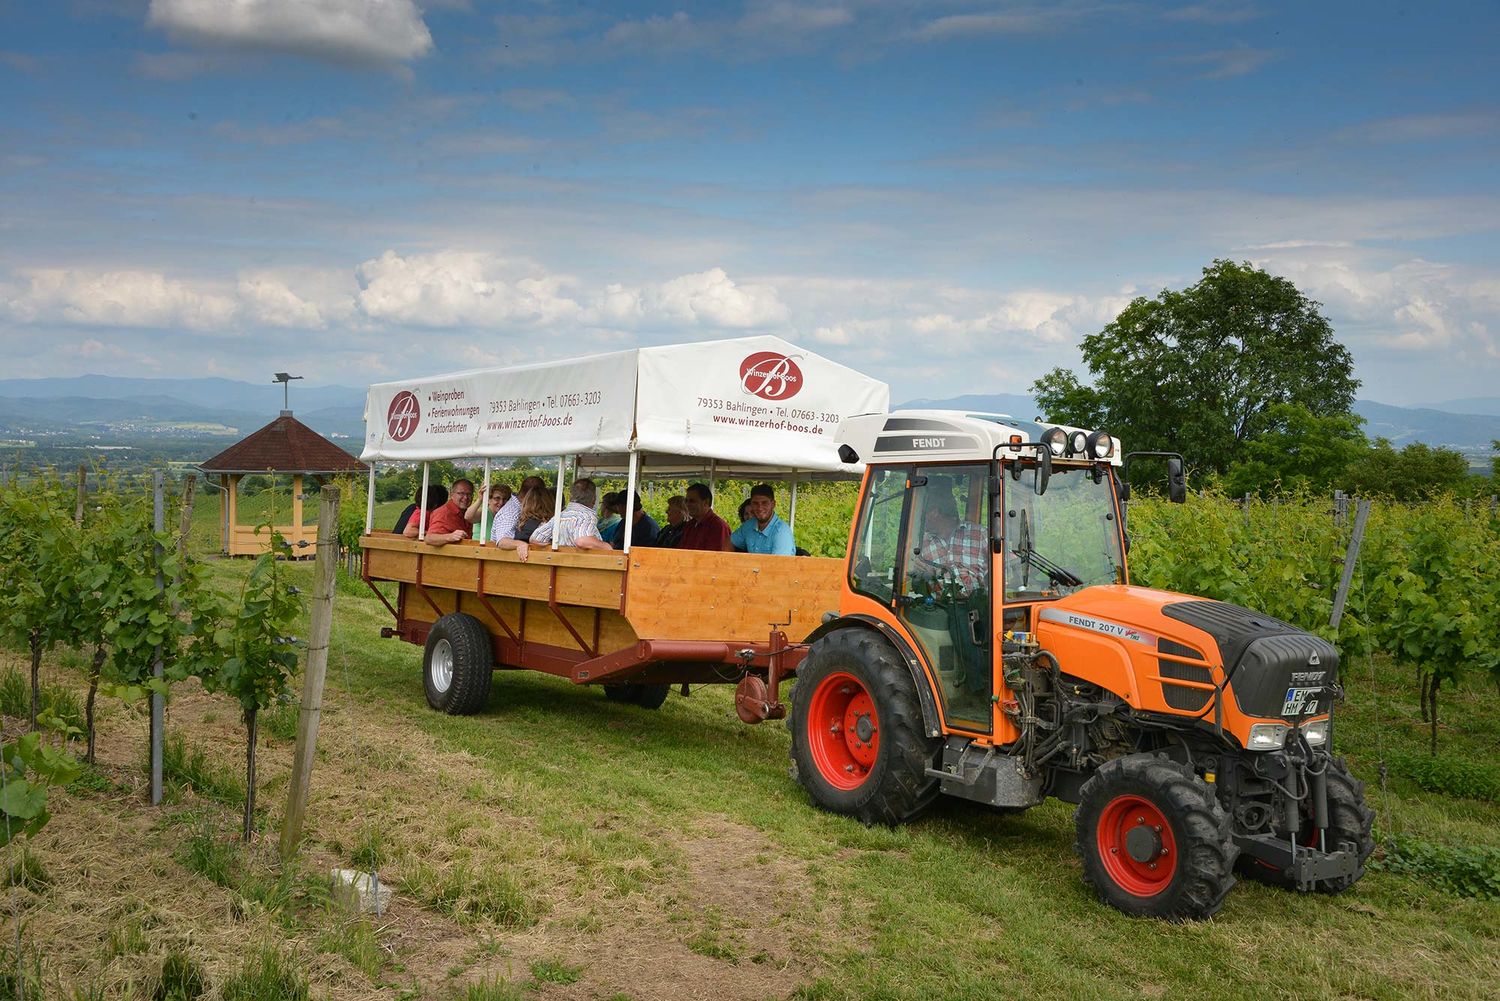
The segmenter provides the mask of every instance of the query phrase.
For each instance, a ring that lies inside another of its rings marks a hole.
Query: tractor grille
[[[1212,696],[1212,692],[1163,682],[1163,695],[1168,707],[1184,711],[1199,711],[1205,707]],[[1208,666],[1199,667],[1164,658],[1158,658],[1159,672],[1162,678],[1202,683],[1212,683],[1212,675]],[[1162,637],[1158,642],[1158,649],[1160,653],[1202,661],[1202,655],[1192,648]]]

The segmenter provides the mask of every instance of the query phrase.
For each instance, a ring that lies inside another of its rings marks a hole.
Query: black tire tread
[[[866,824],[900,825],[915,819],[930,807],[939,794],[939,783],[924,773],[933,763],[941,740],[926,735],[915,684],[904,660],[888,641],[869,628],[851,627],[834,631],[814,642],[789,694],[794,706],[786,721],[792,734],[790,771],[821,808],[855,817]],[[808,691],[827,672],[837,669],[864,676],[867,689],[875,700],[881,728],[881,751],[870,781],[855,791],[836,790],[823,782],[805,747],[807,701],[798,697],[798,690]]]
[[[1104,764],[1082,787],[1075,822],[1075,849],[1082,860],[1085,878],[1104,902],[1126,913],[1182,921],[1204,919],[1217,913],[1236,881],[1233,873],[1238,851],[1231,839],[1231,820],[1210,787],[1187,765],[1161,756],[1143,753],[1117,758]],[[1150,898],[1137,897],[1115,884],[1104,868],[1097,851],[1096,829],[1099,815],[1107,803],[1125,792],[1149,797],[1173,824],[1178,850],[1178,874],[1165,890]]]
[[[483,711],[489,700],[493,669],[491,637],[478,618],[462,613],[453,613],[442,617],[433,624],[429,637],[424,662],[436,640],[446,638],[453,648],[453,680],[444,700],[434,707],[450,715],[470,715]]]
[[[649,710],[659,709],[668,698],[672,685],[665,683],[627,683],[602,685],[606,700],[619,703],[631,704]]]

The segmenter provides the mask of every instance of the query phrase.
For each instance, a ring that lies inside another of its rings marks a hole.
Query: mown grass
[[[774,965],[800,972],[796,996],[808,998],[1052,997],[1131,998],[1143,996],[1441,998],[1490,997],[1500,945],[1500,906],[1444,890],[1416,873],[1374,871],[1346,895],[1304,896],[1241,882],[1215,920],[1182,926],[1130,919],[1097,903],[1084,885],[1073,849],[1072,808],[1056,802],[1005,817],[954,801],[904,829],[869,828],[815,809],[786,772],[788,737],[781,725],[746,726],[737,720],[727,688],[697,689],[654,713],[606,702],[599,692],[533,673],[499,673],[487,710],[471,718],[431,713],[422,696],[419,649],[377,637],[389,614],[367,591],[338,594],[323,733],[346,741],[335,767],[340,782],[389,790],[361,801],[315,804],[310,820],[336,858],[380,873],[405,898],[478,934],[633,939],[666,934],[690,960],[732,967],[737,978]],[[1383,830],[1432,842],[1500,848],[1500,804],[1427,791],[1395,769],[1381,786],[1379,761],[1424,750],[1425,730],[1408,673],[1380,661],[1348,665],[1336,741],[1369,788]],[[285,935],[302,935],[303,949],[338,953],[373,980],[382,948],[366,920],[320,918],[310,884],[246,861],[228,823],[187,836],[181,859],[189,870],[276,914]],[[1492,760],[1500,743],[1500,708],[1493,687],[1472,685],[1445,694],[1442,752],[1456,759]],[[219,989],[225,998],[256,998],[257,984],[306,992],[289,952],[256,955]],[[228,772],[184,747],[172,772],[227,807],[242,795]],[[544,992],[490,973],[450,997],[509,998]],[[583,962],[577,989],[602,997],[630,984],[593,985],[606,972]],[[229,591],[249,564],[225,560],[209,570],[214,585]],[[587,954],[548,947],[541,962],[572,970]],[[657,911],[662,927],[642,931],[629,916]],[[297,565],[292,578],[310,591],[311,565]],[[561,984],[532,970],[532,985]],[[703,847],[716,851],[705,877]],[[407,734],[422,754],[400,744]]]
[[[504,836],[481,841],[456,877],[443,877],[414,862],[404,875],[430,905],[464,914],[465,883],[483,872],[523,870],[526,899],[544,908],[635,894],[671,895],[682,887],[680,841],[685,832],[709,832],[726,822],[755,831],[758,849],[795,864],[798,883],[779,890],[777,922],[802,931],[788,947],[802,962],[831,970],[803,986],[806,997],[993,996],[998,983],[1009,993],[1131,998],[1164,992],[1239,997],[1321,994],[1383,998],[1488,996],[1500,931],[1500,909],[1392,872],[1373,873],[1343,896],[1300,895],[1242,882],[1215,920],[1182,926],[1130,919],[1097,903],[1083,883],[1073,847],[1072,808],[1054,801],[1018,816],[1001,816],[957,802],[942,803],[927,819],[901,829],[870,828],[814,809],[786,772],[788,737],[780,725],[746,726],[736,721],[727,691],[700,689],[651,713],[607,703],[597,692],[536,674],[501,673],[487,710],[471,718],[431,713],[422,698],[419,649],[372,639],[389,614],[372,599],[339,597],[329,683],[346,688],[361,714],[415,730],[485,768],[489,782],[434,795],[431,809],[447,815],[454,835],[503,817]],[[1354,666],[1337,737],[1387,824],[1430,838],[1500,846],[1500,807],[1432,794],[1396,777],[1380,789],[1377,752],[1420,747],[1421,724],[1405,673],[1377,662],[1374,694]],[[1443,748],[1453,755],[1492,756],[1500,717],[1493,688],[1471,687],[1449,695]],[[728,937],[689,921],[681,928],[682,943],[727,962],[742,958]],[[591,912],[608,924],[608,905]]]

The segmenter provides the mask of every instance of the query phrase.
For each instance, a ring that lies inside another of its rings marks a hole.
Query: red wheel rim
[[[1165,890],[1175,876],[1178,854],[1171,827],[1162,811],[1148,800],[1135,795],[1122,795],[1111,801],[1102,811],[1097,827],[1097,846],[1105,871],[1114,882],[1128,893],[1140,897],[1153,896]]]
[[[809,708],[807,737],[813,761],[823,779],[834,787],[845,790],[857,789],[867,779],[877,760],[879,749],[879,721],[873,700],[861,681],[848,673],[835,673],[824,679],[813,694]]]

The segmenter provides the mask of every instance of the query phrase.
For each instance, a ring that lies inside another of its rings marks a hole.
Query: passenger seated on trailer
[[[495,536],[495,545],[505,548],[515,548],[513,543],[517,541],[525,542],[529,540],[534,530],[551,517],[555,506],[555,492],[544,485],[538,485],[526,490],[523,494],[517,521],[511,535]]]
[[[454,481],[447,503],[429,512],[424,541],[430,545],[439,546],[469,538],[470,534],[465,514],[473,495],[474,489],[471,481],[462,478]],[[420,519],[412,516],[403,533],[407,538],[417,538],[420,530]]]
[[[490,485],[488,497],[488,506],[492,525],[501,508],[512,499],[513,495],[510,486],[501,482]],[[481,501],[478,497],[474,499],[465,512],[465,519],[471,524],[479,523],[481,515]]]
[[[693,483],[686,490],[686,509],[690,520],[686,524],[681,542],[677,548],[704,551],[731,551],[731,528],[713,511],[713,495],[711,489],[703,483]]]
[[[606,541],[611,541],[611,534],[621,523],[624,505],[624,492],[611,492],[603,495],[597,522],[597,528],[600,538]]]
[[[448,501],[448,489],[440,484],[433,484],[428,486],[427,495],[427,503],[423,506],[420,490],[414,496],[414,503],[408,505],[400,514],[392,530],[396,534],[403,534],[409,521],[424,507],[430,512]]]
[[[553,500],[549,494],[543,510],[523,535],[520,531],[521,526],[527,522],[524,506],[529,494],[546,486],[540,476],[528,475],[521,481],[519,490],[495,512],[490,535],[491,540],[516,538],[527,539],[532,530],[549,516],[553,509]]]
[[[656,520],[644,512],[640,495],[636,493],[633,497],[631,546],[656,547],[661,529]],[[617,526],[611,537],[606,539],[615,550],[623,549],[625,533],[623,521]]]
[[[558,546],[574,546],[581,549],[609,551],[611,547],[598,536],[596,515],[594,509],[596,498],[596,486],[590,478],[575,480],[570,490],[571,501],[560,514],[540,525],[531,535],[529,543],[516,540],[508,548],[514,548],[522,561],[528,560],[528,545],[542,545],[552,542],[555,536]]]
[[[752,488],[749,503],[750,519],[744,522],[731,536],[731,541],[735,548],[752,554],[792,556],[796,554],[796,547],[791,528],[775,514],[774,488],[767,484],[760,484]]]
[[[660,528],[655,546],[662,548],[678,548],[681,543],[684,528],[687,522],[686,499],[681,495],[674,495],[668,499],[666,510],[666,524]]]

